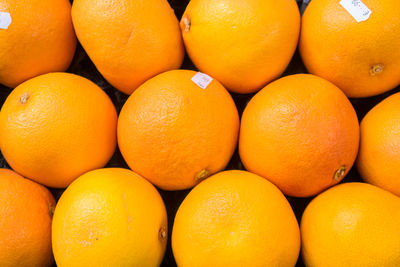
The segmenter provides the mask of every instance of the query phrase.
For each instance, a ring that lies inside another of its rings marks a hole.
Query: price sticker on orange
[[[340,0],[340,5],[345,8],[348,13],[358,22],[360,22],[368,20],[368,19],[372,13],[372,11],[360,0]]]
[[[10,13],[6,12],[0,12],[0,29],[8,29],[8,28],[12,21]]]

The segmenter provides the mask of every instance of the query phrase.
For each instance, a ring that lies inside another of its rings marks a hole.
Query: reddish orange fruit
[[[331,186],[341,181],[353,165],[358,151],[359,139],[359,124],[354,108],[341,90],[326,80],[310,74],[298,74],[282,78],[268,85],[253,97],[245,109],[242,118],[239,142],[239,149],[240,157],[246,169],[270,180],[286,194],[291,196],[304,197],[314,195]]]
[[[192,187],[210,175],[225,168],[236,148],[239,125],[238,112],[230,95],[217,80],[209,80],[210,77],[188,70],[173,70],[159,75],[147,81],[130,96],[124,105],[119,116],[118,125],[118,142],[121,153],[131,169],[164,190],[179,190]],[[191,79],[199,78],[201,87]]]
[[[2,15],[0,22],[0,83],[13,88],[25,81],[36,76],[50,72],[61,71],[65,71],[69,66],[72,60],[76,46],[76,38],[73,27],[71,17],[71,3],[67,0],[26,0],[22,1],[8,0],[0,0],[0,11]]]
[[[52,215],[56,204],[51,192],[44,187],[17,174],[10,170],[0,168],[0,266],[6,267],[25,266],[51,266],[53,262],[53,258],[51,246],[51,231]]]
[[[115,1],[103,0],[74,0],[72,10],[72,17],[78,38],[87,53],[105,79],[119,90],[130,95],[137,87],[150,78],[162,72],[180,67],[184,56],[184,48],[178,21],[167,0],[148,0],[144,1],[124,0]]]

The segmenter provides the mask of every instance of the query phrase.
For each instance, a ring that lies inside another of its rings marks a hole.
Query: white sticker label
[[[372,12],[361,0],[340,0],[340,5],[346,9],[354,19],[358,22],[366,21],[370,16]]]
[[[199,72],[197,72],[192,78],[191,80],[196,84],[203,89],[207,89],[205,88],[210,84],[213,79],[214,78],[212,78],[206,74]]]
[[[0,12],[0,29],[8,29],[8,28],[12,21],[10,14],[7,12]]]

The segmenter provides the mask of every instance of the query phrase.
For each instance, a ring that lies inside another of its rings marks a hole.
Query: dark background
[[[102,77],[88,57],[82,47],[78,44],[74,58],[68,72],[77,74],[87,78],[94,82],[98,85],[109,95],[119,112],[128,96],[115,89]],[[160,190],[159,191],[164,200],[167,210],[168,215],[169,231],[167,250],[163,261],[162,266],[176,266],[171,249],[170,238],[174,216],[180,204],[190,190],[178,191],[172,192]],[[392,94],[400,91],[400,86],[388,92],[374,97],[358,99],[350,99],[357,113],[359,120],[374,106],[383,99]],[[297,50],[291,62],[282,76],[299,73],[307,73],[306,67],[305,69]],[[299,222],[300,222],[302,212],[312,198],[299,198],[287,197],[294,211]],[[254,94],[242,95],[231,93],[240,114],[242,114],[243,110],[248,102]],[[176,16],[180,19],[189,0],[169,0],[170,4],[175,11]],[[128,168],[121,155],[118,148],[106,167],[121,167]],[[237,151],[236,150],[226,169],[244,169],[240,161]],[[361,181],[360,176],[354,166],[342,182]],[[5,99],[12,89],[0,85],[0,106],[4,103]],[[196,70],[187,55],[181,68]],[[300,11],[303,12],[309,0],[297,0]],[[8,164],[0,153],[0,168],[9,168]],[[59,189],[50,189],[57,200],[64,190]],[[299,256],[299,260],[296,266],[304,266]]]

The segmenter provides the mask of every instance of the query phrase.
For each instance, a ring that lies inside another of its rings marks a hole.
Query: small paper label
[[[191,80],[201,88],[204,89],[206,89],[209,84],[210,84],[213,79],[214,78],[212,78],[206,74],[199,72],[197,72],[192,78]]]
[[[8,28],[12,21],[10,14],[7,12],[0,12],[0,29],[8,29]]]
[[[354,19],[358,22],[366,21],[370,16],[372,12],[361,0],[340,0],[340,5],[345,8]]]

